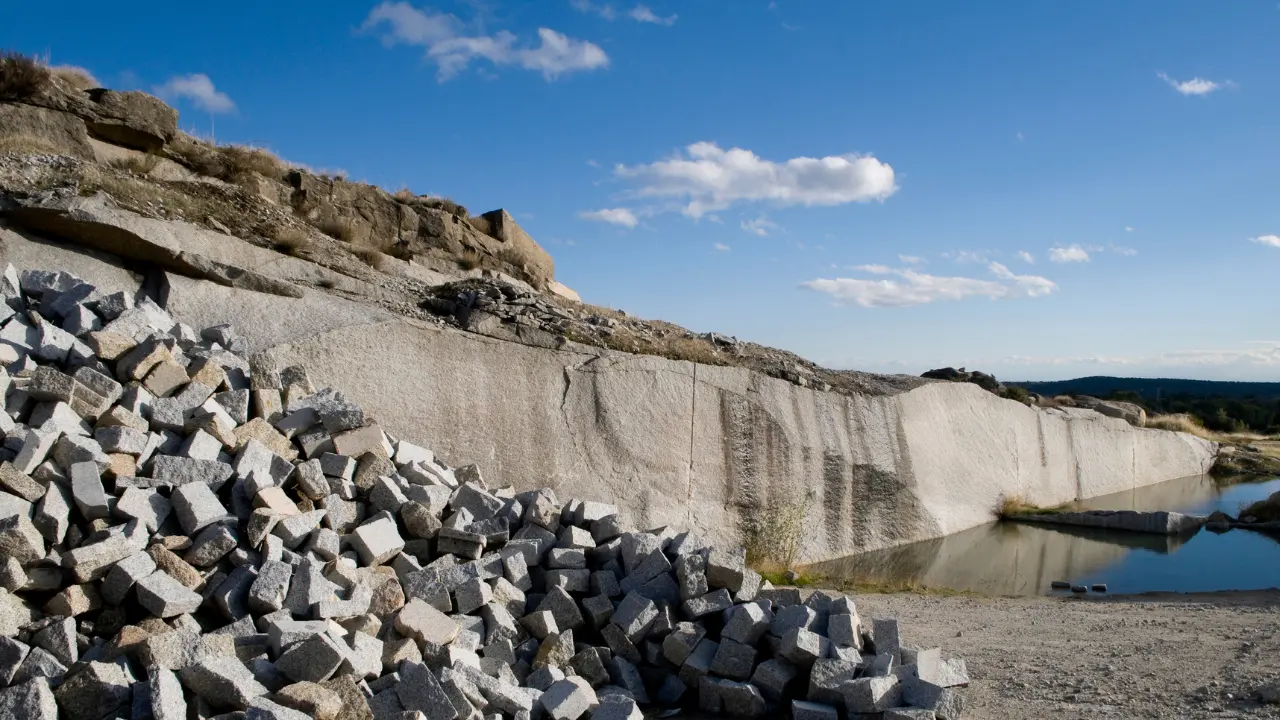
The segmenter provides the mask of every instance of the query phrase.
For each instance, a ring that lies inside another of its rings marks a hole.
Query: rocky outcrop
[[[1009,519],[1021,522],[1030,522],[1054,525],[1063,525],[1164,535],[1178,535],[1196,532],[1205,524],[1205,517],[1165,511],[1148,512],[1124,510],[1092,510],[1079,512],[1060,512],[1037,514],[1013,515]]]
[[[525,489],[547,486],[567,495],[599,498],[625,508],[641,527],[686,526],[718,542],[789,541],[770,533],[780,515],[801,517],[798,559],[815,560],[941,536],[989,522],[1001,497],[1017,494],[1035,505],[1052,505],[1207,471],[1216,446],[1189,435],[1133,427],[1124,421],[1079,408],[1034,408],[1000,398],[969,383],[883,384],[874,392],[829,393],[740,367],[721,367],[614,352],[563,341],[557,349],[483,337],[443,325],[431,316],[389,311],[390,289],[343,279],[340,294],[306,287],[312,264],[185,224],[135,218],[116,210],[114,223],[172,252],[206,252],[211,260],[300,285],[299,298],[204,281],[180,267],[105,262],[32,233],[2,232],[5,259],[21,267],[64,267],[105,290],[139,293],[145,285],[176,318],[195,328],[231,323],[242,331],[249,351],[267,350],[285,365],[305,364],[319,384],[340,386],[393,434],[428,439],[441,456],[457,464],[476,462],[486,474]],[[150,271],[147,277],[119,273],[121,266]],[[131,256],[126,246],[92,245]],[[106,222],[112,214],[99,208],[96,222]]]
[[[94,155],[84,122],[78,117],[48,109],[22,104],[0,103],[0,151],[60,154],[82,159],[92,159]]]
[[[1088,396],[1076,396],[1073,401],[1077,407],[1087,408],[1108,416],[1122,419],[1137,427],[1146,427],[1146,411],[1141,407],[1132,403],[1118,401],[1104,400]]]
[[[134,149],[150,152],[157,151],[177,133],[178,112],[157,98],[139,91],[119,92],[106,89],[96,89],[86,92],[93,103],[93,114],[84,118],[90,133],[103,141]]]

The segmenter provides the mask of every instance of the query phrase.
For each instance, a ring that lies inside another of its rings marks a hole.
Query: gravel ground
[[[1280,705],[1261,705],[1255,693],[1263,684],[1280,682],[1280,590],[1269,591],[1068,598],[1040,597],[1018,598],[943,597],[907,594],[854,595],[861,617],[896,616],[901,620],[904,643],[942,647],[945,658],[956,654],[965,659],[973,682],[965,692],[969,718],[1280,718]]]

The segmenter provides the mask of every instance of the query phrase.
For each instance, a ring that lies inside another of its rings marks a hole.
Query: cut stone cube
[[[321,682],[326,680],[336,672],[346,657],[346,649],[326,633],[318,633],[286,650],[275,662],[276,668],[286,676],[295,681]]]
[[[404,540],[400,537],[395,521],[387,517],[384,517],[356,528],[350,536],[350,542],[360,554],[362,562],[367,565],[375,565],[384,563],[402,551],[405,546]]]
[[[189,535],[211,524],[231,518],[224,506],[208,485],[201,483],[189,483],[175,489],[171,496],[172,505],[182,529]]]
[[[140,604],[155,616],[162,618],[167,618],[195,612],[203,602],[202,596],[188,589],[165,572],[158,571],[138,580],[136,584],[136,592]]]
[[[456,621],[420,599],[414,598],[408,602],[400,610],[395,619],[395,627],[398,632],[421,642],[445,646],[456,638],[461,630],[461,626]]]
[[[554,682],[539,698],[539,703],[553,720],[577,720],[595,709],[599,703],[595,691],[585,679],[575,676]]]
[[[100,476],[98,466],[92,462],[80,462],[72,465],[70,469],[72,488],[72,495],[82,516],[90,520],[108,517],[110,513],[105,491]]]

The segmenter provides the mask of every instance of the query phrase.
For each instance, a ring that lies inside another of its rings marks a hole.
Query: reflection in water
[[[995,523],[937,539],[816,564],[809,570],[833,578],[884,584],[910,584],[970,591],[992,595],[1046,594],[1052,581],[1063,580],[1086,584],[1107,583],[1111,592],[1186,591],[1280,587],[1280,540],[1240,529],[1221,535],[1205,531],[1181,537],[1173,537],[1062,526],[1042,526],[1014,523]],[[1206,514],[1218,508],[1235,515],[1239,505],[1280,490],[1280,480],[1223,487],[1206,476],[1172,481],[1081,503],[1082,507],[1104,509],[1169,510]]]

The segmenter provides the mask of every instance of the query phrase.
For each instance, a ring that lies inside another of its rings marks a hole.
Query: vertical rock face
[[[344,387],[347,395],[399,436],[431,438],[438,455],[460,465],[474,461],[484,474],[524,489],[542,487],[617,504],[641,525],[689,527],[719,542],[759,543],[800,560],[812,561],[937,537],[989,522],[1002,496],[1016,494],[1041,506],[1123,490],[1207,471],[1216,449],[1211,443],[1183,434],[1131,427],[1126,421],[1077,408],[1034,409],[965,384],[933,383],[894,395],[846,395],[816,391],[741,368],[706,366],[654,357],[548,350],[486,338],[400,318],[378,308],[308,291],[301,297],[270,295],[164,273],[165,309],[193,328],[232,324],[241,329],[249,351],[268,350],[285,365],[304,364],[318,384]],[[30,242],[0,230],[10,262],[71,269],[106,291],[137,292],[142,280],[83,253]]]

